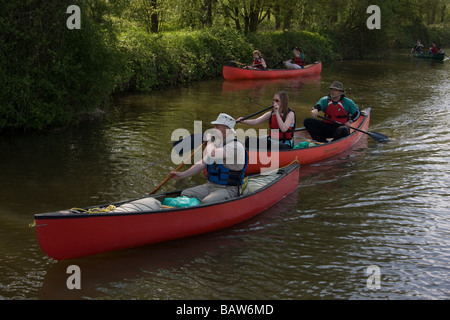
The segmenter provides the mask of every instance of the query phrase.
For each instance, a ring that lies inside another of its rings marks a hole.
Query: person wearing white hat
[[[203,159],[196,163],[184,172],[172,171],[172,176],[176,181],[202,172],[206,167],[207,171],[207,183],[194,187],[183,190],[181,196],[197,198],[202,203],[210,203],[224,200],[239,196],[241,187],[243,183],[245,172],[248,162],[248,157],[244,147],[235,137],[235,132],[234,127],[237,121],[228,114],[221,113],[216,120],[211,122],[214,126],[212,132],[206,135],[208,141],[205,150]]]
[[[330,94],[320,99],[316,105],[312,109],[311,114],[313,118],[306,118],[304,121],[304,126],[315,141],[328,143],[327,138],[333,138],[333,140],[337,140],[349,135],[350,131],[349,129],[352,123],[360,117],[361,113],[356,104],[350,99],[345,96],[345,90],[343,84],[338,81],[334,81],[330,87]],[[323,121],[316,119],[320,111],[324,112],[325,118],[330,119]],[[342,123],[337,125],[336,122]]]

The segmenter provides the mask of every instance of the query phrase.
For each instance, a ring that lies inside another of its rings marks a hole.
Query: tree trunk
[[[152,12],[150,19],[151,19],[151,33],[158,33],[159,29],[159,20],[157,10],[157,0],[151,0],[151,4]]]
[[[211,27],[212,25],[213,20],[212,19],[212,1],[214,0],[207,0],[205,1],[206,11],[206,17],[205,24],[207,27]]]

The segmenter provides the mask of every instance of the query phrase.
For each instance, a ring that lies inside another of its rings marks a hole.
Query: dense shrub
[[[212,77],[220,75],[223,62],[251,54],[252,48],[239,33],[234,31],[205,29],[201,31],[194,31],[186,32],[182,31],[157,34],[149,34],[140,30],[134,29],[121,36],[121,47],[127,56],[128,66],[132,70],[133,76],[128,86],[129,90],[148,91],[154,89]]]
[[[313,62],[317,60],[331,60],[336,58],[330,42],[320,35],[305,31],[301,32],[272,32],[257,34],[250,34],[246,36],[231,29],[206,29],[201,31],[181,32],[175,32],[153,35],[137,30],[128,33],[121,38],[122,48],[127,54],[129,66],[132,70],[133,76],[128,86],[129,89],[141,91],[149,91],[153,89],[203,79],[219,76],[223,66],[233,60],[251,63],[253,49],[259,49],[263,53],[269,66],[273,66],[283,59],[290,59],[292,55],[291,46],[296,45],[301,45],[309,61]]]
[[[49,126],[66,125],[83,113],[90,112],[104,103],[115,89],[116,83],[120,82],[120,56],[114,45],[105,44],[106,37],[98,27],[94,25],[88,15],[83,14],[89,10],[82,10],[82,28],[71,30],[67,28],[66,21],[69,16],[66,11],[71,1],[10,1],[2,7],[4,13],[0,17],[0,88],[0,130],[6,128],[41,129]]]
[[[291,49],[294,46],[299,46],[302,50],[306,57],[306,62],[311,63],[317,61],[317,60],[328,61],[337,59],[338,57],[333,48],[331,41],[327,39],[319,34],[306,31],[301,31],[297,32],[271,32],[259,34],[252,34],[248,35],[248,41],[253,44],[254,47],[262,52],[269,67],[277,65],[280,61],[284,61],[293,58],[293,53]],[[282,64],[277,66],[281,68]]]
[[[213,27],[195,31],[179,31],[151,34],[135,23],[118,19],[127,6],[128,1],[68,0],[29,0],[25,1],[8,1],[3,4],[0,20],[0,132],[6,128],[35,129],[66,125],[99,108],[103,108],[114,93],[135,91],[148,92],[157,89],[220,76],[223,65],[233,60],[248,64],[252,63],[252,52],[255,48],[261,51],[269,67],[280,66],[279,62],[292,57],[291,46],[300,46],[305,54],[308,64],[317,60],[328,61],[343,58],[358,58],[385,54],[392,47],[411,47],[417,38],[421,38],[427,44],[434,40],[444,47],[450,45],[450,29],[436,26],[428,26],[419,21],[408,28],[390,22],[396,20],[396,15],[383,15],[383,29],[368,32],[365,23],[366,15],[355,16],[350,11],[364,12],[368,1],[359,3],[342,18],[334,22],[331,29],[323,30],[320,34],[307,31],[275,31],[244,34],[224,25],[217,24]],[[66,27],[67,7],[75,2],[81,7],[82,29],[70,30]],[[382,2],[384,6],[392,5],[392,2]],[[398,26],[393,29],[386,26]]]

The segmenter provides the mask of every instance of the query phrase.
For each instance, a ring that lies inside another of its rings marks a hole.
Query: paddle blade
[[[184,154],[185,153],[190,153],[199,146],[203,143],[203,134],[199,133],[200,134],[193,134],[189,136],[187,136],[173,143],[173,148],[174,152],[179,154],[180,156]]]
[[[379,142],[385,142],[389,140],[389,138],[387,136],[377,132],[368,132],[369,135],[375,140]]]

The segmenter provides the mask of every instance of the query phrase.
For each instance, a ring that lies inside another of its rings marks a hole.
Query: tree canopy
[[[103,107],[113,93],[131,90],[147,91],[166,86],[218,76],[222,65],[233,59],[247,59],[257,47],[266,55],[266,61],[272,65],[288,54],[292,45],[299,45],[306,49],[308,59],[322,59],[376,57],[387,53],[391,48],[412,46],[419,37],[426,44],[436,40],[441,46],[450,45],[450,0],[178,0],[26,0],[22,1],[3,1],[0,10],[0,131],[4,128],[42,129],[50,126],[65,125],[94,110]],[[377,5],[381,11],[381,29],[369,30],[366,23],[368,18],[367,7]],[[69,17],[67,7],[77,5],[81,12],[81,29],[70,29],[65,25]]]

